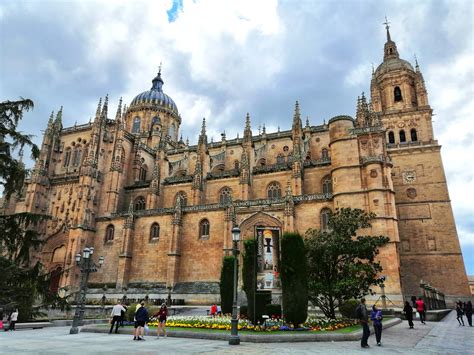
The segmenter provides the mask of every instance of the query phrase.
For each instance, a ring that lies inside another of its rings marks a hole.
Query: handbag
[[[149,328],[148,324],[145,324],[144,329],[145,334],[148,335],[149,329]]]

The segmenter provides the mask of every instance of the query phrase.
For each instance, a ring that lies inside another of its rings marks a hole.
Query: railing
[[[252,171],[254,175],[255,174],[262,174],[276,172],[280,171],[291,170],[292,168],[292,164],[290,163],[285,163],[287,162],[278,164],[271,165],[267,165],[254,167]]]
[[[191,175],[186,175],[182,176],[178,176],[170,177],[165,178],[163,183],[166,185],[176,184],[183,183],[192,182],[193,180],[193,176]]]
[[[206,178],[208,180],[219,179],[223,178],[238,177],[240,174],[240,170],[238,169],[231,169],[233,170],[228,170],[216,172],[211,172],[207,173]]]
[[[445,296],[442,292],[437,289],[429,284],[421,280],[420,283],[420,287],[423,297],[425,303],[428,309],[434,310],[439,309],[446,309],[446,305]]]
[[[309,167],[326,166],[331,164],[331,159],[330,157],[326,157],[326,158],[317,159],[305,160],[303,165],[305,166],[303,167]]]
[[[360,157],[360,163],[361,165],[370,163],[375,162],[379,162],[391,164],[392,162],[389,156],[379,155],[377,156],[366,156]]]

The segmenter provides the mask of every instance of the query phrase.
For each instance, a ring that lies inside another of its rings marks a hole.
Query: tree
[[[17,149],[22,152],[25,146],[31,147],[31,158],[36,159],[39,155],[39,149],[32,141],[32,136],[23,134],[17,131],[17,126],[23,115],[23,111],[28,111],[35,106],[31,100],[22,98],[20,101],[7,101],[0,103],[0,185],[3,186],[3,194],[5,199],[8,200],[14,192],[20,191],[23,185],[26,174],[26,171],[22,163],[13,157],[12,152]]]
[[[40,237],[36,231],[39,224],[49,217],[47,216],[23,212],[9,215],[0,214],[0,271],[0,304],[19,308],[20,320],[29,319],[33,313],[33,304],[40,297],[45,304],[55,304],[60,301],[56,295],[52,295],[49,290],[49,275],[43,272],[41,263],[30,259],[31,252],[38,249],[42,244]],[[23,112],[33,108],[33,101],[26,99],[18,101],[8,101],[0,103],[0,185],[3,189],[3,195],[6,201],[16,192],[21,191],[27,173],[22,162],[15,158],[16,150],[21,151],[27,146],[31,149],[31,155],[34,160],[38,157],[39,151],[36,145],[32,143],[31,136],[25,135],[17,131],[17,126],[22,117]]]
[[[220,281],[220,288],[221,306],[223,314],[227,314],[232,312],[233,298],[233,286],[234,256],[225,256],[223,259]]]
[[[308,301],[308,288],[307,267],[305,246],[302,237],[296,233],[285,233],[282,238],[281,245],[281,268],[280,266],[282,286],[283,306],[284,315],[287,322],[293,324],[295,328],[300,324],[306,321],[307,317]]]
[[[308,289],[309,293],[309,299],[313,304],[318,306],[327,317],[335,319],[335,309],[349,300],[361,297],[371,292],[370,286],[379,285],[384,282],[376,277],[382,270],[381,264],[374,259],[379,254],[379,248],[388,243],[389,237],[383,236],[357,235],[360,230],[372,227],[370,222],[376,215],[359,209],[343,208],[337,209],[335,213],[330,214],[327,232],[311,229],[306,232],[305,245],[306,243],[309,277]]]
[[[254,300],[256,289],[256,242],[254,239],[244,240],[243,266],[242,265],[243,288],[246,294],[248,306],[247,311],[248,318],[255,323],[255,317]]]

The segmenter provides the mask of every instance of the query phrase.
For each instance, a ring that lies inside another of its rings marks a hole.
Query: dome
[[[172,98],[163,92],[162,87],[164,83],[161,77],[161,70],[157,75],[152,81],[152,88],[137,95],[132,101],[130,105],[130,109],[142,105],[151,105],[164,110],[170,111],[178,116],[178,110],[176,105]]]
[[[396,70],[401,70],[405,69],[409,70],[414,71],[414,69],[411,64],[407,61],[397,57],[395,58],[390,58],[383,61],[378,67],[375,72],[375,76],[378,76],[385,73]]]

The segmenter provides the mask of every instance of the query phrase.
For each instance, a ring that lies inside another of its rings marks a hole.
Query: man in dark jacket
[[[133,340],[145,340],[143,337],[145,324],[148,322],[148,312],[146,308],[145,309],[145,304],[142,300],[141,305],[142,306],[138,308],[135,314],[135,331]]]
[[[357,306],[356,311],[356,315],[359,320],[361,324],[363,329],[363,333],[361,341],[361,347],[364,348],[369,348],[368,341],[368,339],[370,335],[370,331],[368,323],[368,312],[365,303],[366,302],[365,298],[361,298],[361,303]]]

